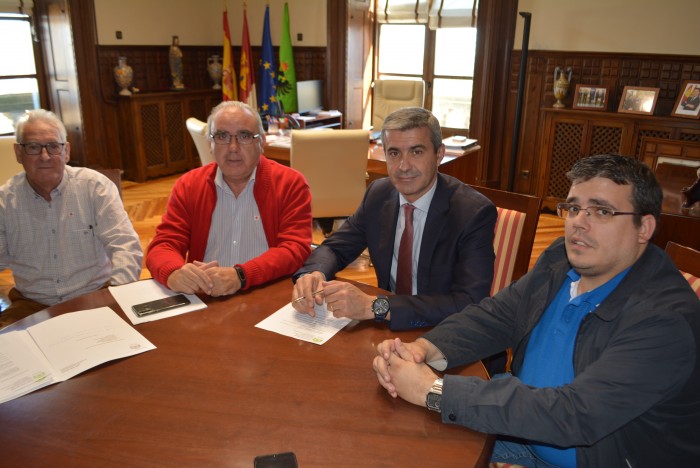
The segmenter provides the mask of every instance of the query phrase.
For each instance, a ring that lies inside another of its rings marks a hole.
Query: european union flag
[[[257,94],[258,100],[258,110],[261,116],[268,115],[282,115],[280,105],[277,99],[277,68],[275,64],[274,55],[271,39],[269,15],[269,4],[265,11],[261,58],[259,66],[259,77],[260,81]]]

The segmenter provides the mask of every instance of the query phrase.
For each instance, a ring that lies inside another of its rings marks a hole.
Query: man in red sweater
[[[295,272],[309,255],[312,235],[311,194],[307,183],[299,172],[268,159],[261,153],[266,139],[259,113],[248,105],[237,101],[225,101],[213,109],[208,121],[208,133],[215,162],[193,170],[180,177],[174,187],[165,213],[148,250],[146,261],[147,267],[155,279],[174,291],[185,293],[203,293],[213,296],[229,295]]]

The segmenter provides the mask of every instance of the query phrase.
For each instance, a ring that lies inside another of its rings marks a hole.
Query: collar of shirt
[[[433,182],[432,188],[422,196],[414,202],[410,202],[402,195],[404,194],[399,193],[399,206],[409,203],[413,205],[417,209],[427,214],[431,203],[436,190],[437,182],[437,177]]]
[[[215,178],[215,185],[224,190],[225,193],[232,193],[231,189],[225,181],[221,169],[217,167]],[[255,167],[250,177],[246,186],[246,189],[253,185],[256,177],[257,167]]]
[[[619,284],[632,267],[628,267],[602,285],[590,291],[578,295],[578,286],[581,276],[572,267],[567,274],[568,280],[571,282],[569,286],[570,297],[569,302],[574,305],[578,306],[584,302],[590,303],[592,307],[589,312],[598,306]]]

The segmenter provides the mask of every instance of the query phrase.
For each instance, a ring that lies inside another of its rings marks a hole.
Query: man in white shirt
[[[70,145],[65,127],[58,117],[51,112],[40,109],[27,112],[17,120],[15,152],[17,160],[26,171],[16,175],[0,188],[0,271],[8,268],[12,269],[15,285],[8,295],[12,303],[0,316],[0,326],[4,326],[49,306],[98,289],[106,285],[118,285],[138,280],[141,272],[143,254],[139,239],[125,212],[116,185],[101,173],[85,168],[74,168],[66,165],[70,157]]]

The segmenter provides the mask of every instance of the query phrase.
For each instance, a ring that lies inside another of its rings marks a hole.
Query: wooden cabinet
[[[199,165],[199,158],[193,142],[186,128],[185,122],[188,117],[195,117],[206,122],[211,109],[221,101],[221,92],[212,90],[193,90],[189,91],[149,93],[135,94],[131,96],[119,96],[119,113],[122,155],[122,163],[125,170],[125,178],[139,182],[152,178],[186,171]]]
[[[543,206],[553,210],[556,204],[566,198],[570,184],[565,174],[578,159],[592,155],[608,153],[616,153],[639,158],[642,139],[647,137],[700,142],[700,122],[696,120],[617,113],[569,110],[543,109],[541,137],[539,152],[539,163],[535,194],[543,198]]]

